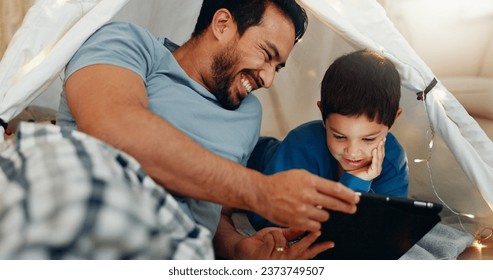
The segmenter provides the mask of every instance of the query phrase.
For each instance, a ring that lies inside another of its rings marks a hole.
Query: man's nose
[[[262,80],[262,86],[265,88],[269,88],[271,87],[276,73],[276,67],[270,64],[266,64],[266,65],[262,71],[260,73],[260,77]]]

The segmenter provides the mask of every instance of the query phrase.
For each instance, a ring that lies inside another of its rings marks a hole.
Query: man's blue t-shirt
[[[178,46],[166,39],[154,37],[150,32],[133,24],[125,22],[113,22],[104,26],[94,33],[81,47],[73,57],[66,67],[66,79],[76,71],[86,66],[97,64],[110,64],[128,69],[138,74],[144,81],[147,92],[149,109],[178,128],[199,144],[210,151],[227,159],[246,165],[247,160],[259,137],[261,118],[261,104],[254,95],[250,94],[243,100],[240,107],[235,110],[228,110],[221,107],[214,95],[188,76],[176,61],[172,53]],[[208,228],[214,234],[219,220],[221,207],[216,204],[184,197],[175,196],[182,207],[194,220]],[[68,107],[64,91],[61,98],[57,124],[64,126],[77,127]],[[164,146],[174,139],[161,139]]]
[[[388,133],[385,144],[385,157],[383,161],[381,174],[372,181],[365,181],[346,172],[339,178],[337,161],[329,151],[326,142],[326,131],[321,121],[312,121],[301,125],[290,132],[283,141],[268,137],[261,137],[258,142],[248,162],[248,166],[269,175],[291,169],[303,169],[324,178],[339,182],[356,191],[372,192],[392,196],[407,197],[409,180],[407,158],[404,150],[392,134]],[[266,226],[276,226],[255,213],[248,212],[248,216],[252,224],[257,230]]]

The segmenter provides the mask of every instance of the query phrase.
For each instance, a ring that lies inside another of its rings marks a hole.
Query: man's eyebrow
[[[272,43],[268,41],[266,44],[274,53],[273,59],[279,61],[281,60],[279,52],[277,47]],[[280,62],[276,68],[279,69],[284,68],[286,64],[285,62]]]
[[[277,59],[275,60],[279,60],[281,59],[280,56],[279,51],[275,44],[272,44],[274,43],[268,41],[267,43],[266,43],[269,48],[274,52],[274,54],[273,58]]]

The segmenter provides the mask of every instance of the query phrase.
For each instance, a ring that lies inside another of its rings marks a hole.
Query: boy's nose
[[[358,145],[354,143],[351,143],[347,145],[345,149],[345,154],[351,157],[353,157],[358,156],[361,150],[360,151],[359,145]]]

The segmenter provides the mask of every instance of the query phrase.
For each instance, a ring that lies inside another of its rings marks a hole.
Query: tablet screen
[[[361,193],[357,212],[353,214],[347,214],[330,210],[330,219],[322,225],[322,234],[316,242],[327,241],[335,241],[335,247],[318,255],[313,259],[337,259],[346,260],[350,259],[359,260],[369,259],[388,260],[398,259],[404,254],[441,220],[439,214],[443,205],[433,202],[385,196],[376,194]]]

